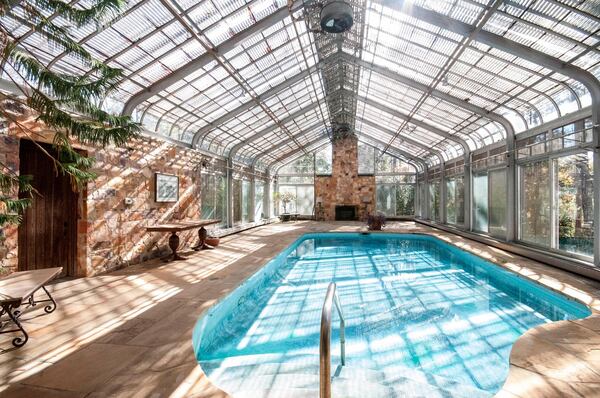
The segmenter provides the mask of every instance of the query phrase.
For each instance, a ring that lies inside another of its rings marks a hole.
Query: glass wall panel
[[[546,246],[550,246],[551,240],[551,221],[550,169],[548,160],[545,160],[522,165],[519,169],[520,173],[520,239],[524,241]]]
[[[376,211],[382,213],[389,217],[402,216],[414,216],[415,212],[415,184],[402,183],[398,182],[389,182],[400,179],[397,177],[385,176],[387,177],[378,177],[376,181]]]
[[[227,199],[228,195],[227,190],[227,179],[225,175],[215,175],[216,195],[216,205],[215,218],[222,220],[220,225],[225,226],[227,225]]]
[[[593,256],[593,152],[587,152],[554,159],[554,196],[557,207],[554,224],[557,240],[554,246],[561,250],[589,256]]]
[[[487,173],[473,174],[473,182],[472,186],[473,198],[473,230],[488,233],[488,178]]]
[[[233,221],[234,225],[240,224],[242,220],[242,181],[235,179],[232,182],[232,187],[233,193],[232,191],[233,213]]]
[[[420,199],[419,197],[421,212],[421,217],[426,218],[427,208],[427,200],[429,196],[428,193],[427,185],[426,183],[422,183],[420,187],[420,194],[419,192]]]
[[[375,150],[373,147],[359,142],[358,145],[358,174],[374,174],[375,170],[375,161],[374,154]]]
[[[226,209],[227,205],[226,184],[226,179],[224,175],[218,174],[201,174],[201,218],[206,219],[217,219],[221,220],[220,226],[225,226],[227,222]]]
[[[315,152],[315,173],[321,175],[330,175],[332,171],[332,147],[333,146],[329,145],[322,148]]]
[[[269,213],[270,217],[274,217],[278,215],[279,213],[279,209],[277,208],[277,204],[276,197],[278,189],[277,184],[273,181],[269,184],[270,190]]]
[[[506,201],[507,197],[506,184],[506,171],[503,169],[489,171],[488,177],[489,181],[489,233],[495,236],[504,238],[506,235],[506,226],[507,216]]]
[[[259,221],[266,218],[266,214],[265,211],[266,207],[264,206],[265,202],[265,183],[262,181],[256,181],[255,186],[255,198],[254,203],[255,201],[254,216],[254,221]]]
[[[376,173],[380,174],[393,173],[414,173],[415,171],[414,167],[407,163],[399,159],[387,154],[382,154],[381,150],[376,150],[375,155],[378,159],[375,168]]]
[[[297,211],[296,200],[293,200],[284,205],[284,203],[279,199],[279,214],[290,213],[296,213]],[[297,197],[296,186],[292,185],[279,185],[279,193],[282,194],[287,193],[291,193],[295,199]]]
[[[462,176],[449,178],[446,182],[446,221],[450,224],[464,224],[464,180]]]
[[[303,156],[279,169],[278,174],[281,175],[287,175],[308,174],[312,175],[314,171],[314,158],[312,154],[307,155]]]
[[[212,219],[216,218],[216,196],[215,175],[203,174],[201,176],[201,219]]]
[[[313,215],[314,199],[314,185],[279,185],[279,191],[281,194],[287,192],[291,193],[296,198],[287,204],[286,209],[288,213],[297,213],[305,216],[309,216]],[[279,215],[284,213],[283,203],[280,200],[279,209]]]
[[[387,216],[396,216],[395,212],[396,204],[395,186],[388,184],[376,184],[376,204],[377,212],[380,212]]]
[[[415,184],[398,184],[396,187],[396,216],[413,216],[415,213]]]
[[[251,209],[252,205],[251,196],[251,185],[250,181],[244,180],[242,182],[242,201],[241,199],[242,207],[242,222],[247,223],[251,221]]]
[[[446,194],[447,198],[446,199],[447,213],[446,215],[447,223],[452,224],[456,224],[456,214],[455,193],[456,183],[454,179],[449,179],[451,180],[446,181]]]
[[[302,215],[313,215],[314,197],[314,186],[310,185],[305,185],[303,186],[297,186],[296,195],[296,212]]]
[[[430,205],[429,214],[431,220],[440,221],[440,181],[434,181],[429,183],[429,195]]]

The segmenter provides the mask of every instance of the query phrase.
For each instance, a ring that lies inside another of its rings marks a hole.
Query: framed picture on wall
[[[155,201],[161,203],[178,202],[179,186],[179,180],[178,176],[160,173],[155,173]]]

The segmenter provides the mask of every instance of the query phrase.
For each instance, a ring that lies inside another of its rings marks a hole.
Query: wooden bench
[[[185,221],[151,225],[146,227],[147,232],[166,232],[171,233],[169,240],[169,246],[172,251],[172,260],[181,260],[186,258],[179,255],[177,252],[180,243],[180,239],[177,233],[182,231],[199,228],[198,233],[199,241],[197,245],[191,248],[195,250],[202,250],[214,248],[205,243],[207,233],[205,226],[216,224],[220,224],[221,220],[215,219],[206,219],[208,220]]]
[[[28,335],[19,320],[22,311],[18,309],[21,305],[26,304],[27,308],[36,306],[37,304],[46,302],[50,303],[43,308],[46,313],[52,313],[58,306],[44,285],[56,278],[62,271],[62,267],[16,272],[0,279],[0,334],[21,332],[25,337],[16,337],[12,340],[12,344],[16,347],[22,347],[28,340]],[[33,295],[41,288],[49,298],[41,300],[36,300]],[[11,321],[18,329],[3,330]],[[9,319],[3,322],[1,318],[6,314]]]

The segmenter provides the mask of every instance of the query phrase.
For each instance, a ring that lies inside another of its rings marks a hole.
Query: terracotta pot
[[[220,238],[216,237],[207,237],[205,241],[205,242],[207,245],[215,247],[219,245],[220,241]]]

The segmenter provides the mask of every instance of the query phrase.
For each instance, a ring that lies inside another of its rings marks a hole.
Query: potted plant
[[[382,230],[383,226],[385,225],[386,219],[384,214],[380,213],[374,215],[370,214],[367,217],[367,225],[369,230]]]
[[[289,192],[277,192],[275,198],[276,203],[282,202],[281,203],[283,207],[283,213],[280,215],[281,221],[287,221],[291,218],[288,212],[287,205],[291,202],[296,200],[296,196],[293,193]]]

